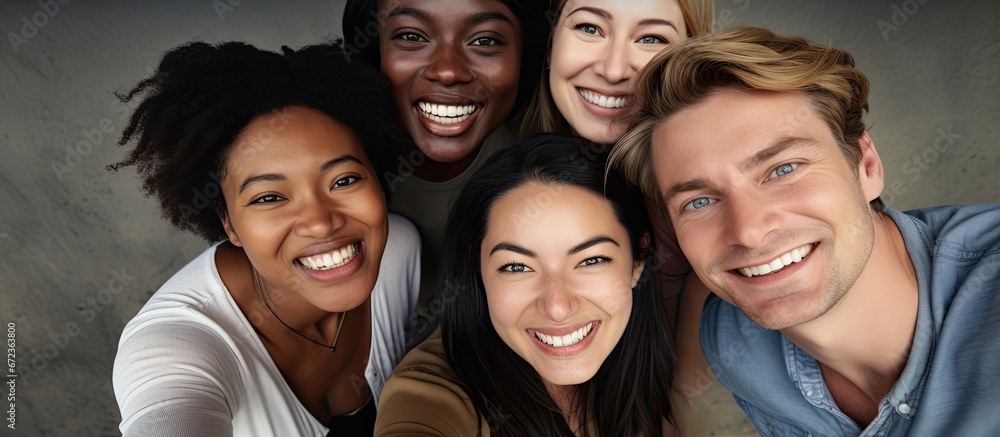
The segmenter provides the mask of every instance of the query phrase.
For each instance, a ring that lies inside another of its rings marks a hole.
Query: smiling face
[[[269,288],[289,291],[295,304],[307,304],[328,312],[345,311],[361,305],[369,296],[375,284],[387,236],[387,216],[384,196],[373,168],[358,139],[348,127],[315,110],[290,106],[279,112],[258,117],[248,124],[228,151],[221,184],[227,210],[223,222],[232,243],[242,248]]]
[[[752,321],[767,329],[782,329],[806,323],[825,315],[853,286],[866,268],[873,246],[873,213],[868,203],[882,191],[881,163],[866,133],[861,139],[862,157],[859,166],[850,165],[835,140],[827,123],[818,115],[806,94],[770,92],[725,88],[708,97],[703,103],[681,110],[661,123],[654,132],[652,154],[659,188],[682,249],[700,278],[720,297],[743,311]]]
[[[554,29],[550,60],[549,85],[553,99],[559,111],[577,134],[597,143],[612,144],[624,134],[625,126],[612,122],[615,117],[627,111],[633,87],[631,79],[656,53],[668,45],[686,39],[687,31],[680,7],[674,0],[566,0]]]
[[[488,217],[487,230],[481,246],[481,272],[492,324],[503,341],[538,372],[544,381],[556,385],[578,384],[591,379],[621,338],[631,314],[632,290],[642,272],[642,263],[634,264],[627,232],[617,219],[610,203],[600,196],[580,187],[529,182],[506,193],[495,202]],[[551,202],[545,209],[535,209],[539,202]],[[538,211],[526,220],[526,211]]]
[[[379,11],[388,11],[379,36],[382,70],[391,84],[394,102],[404,128],[422,152],[431,160],[444,163],[462,162],[471,163],[474,153],[489,134],[510,115],[516,99],[521,56],[521,32],[518,20],[504,4],[497,0],[379,0]]]

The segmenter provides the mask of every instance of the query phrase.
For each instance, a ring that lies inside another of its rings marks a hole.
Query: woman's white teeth
[[[750,277],[770,274],[778,271],[791,264],[799,262],[809,254],[812,248],[812,244],[807,244],[782,255],[770,263],[752,267],[740,268],[738,270],[743,276]]]
[[[581,89],[579,92],[584,99],[589,102],[605,108],[622,108],[628,106],[628,99],[626,96],[612,97]]]
[[[588,335],[592,330],[596,322],[591,322],[576,331],[566,335],[560,336],[552,336],[541,333],[537,331],[532,331],[536,338],[545,343],[551,346],[558,347],[564,347],[571,346],[578,343]]]
[[[435,104],[421,101],[417,103],[418,107],[422,112],[424,116],[438,123],[445,124],[453,124],[461,122],[467,119],[478,109],[478,105],[462,105],[458,106],[454,105]]]
[[[360,243],[354,243],[327,253],[306,257],[298,258],[298,261],[307,268],[315,270],[326,270],[343,266],[352,261],[359,251],[360,247]]]

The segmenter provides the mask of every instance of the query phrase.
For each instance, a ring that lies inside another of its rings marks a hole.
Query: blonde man
[[[681,249],[704,284],[715,294],[704,304],[700,330],[701,345],[711,367],[763,435],[1000,435],[1000,415],[995,414],[1000,394],[990,387],[1000,367],[1000,205],[947,206],[903,213],[883,205],[878,197],[884,186],[882,164],[861,119],[867,108],[868,82],[847,52],[754,28],[740,27],[673,46],[658,54],[637,78],[637,112],[628,119],[630,129],[612,152],[612,161],[649,195],[658,199],[677,235]]]

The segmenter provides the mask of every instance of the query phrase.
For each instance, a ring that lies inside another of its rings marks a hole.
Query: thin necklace
[[[346,317],[346,311],[342,312],[335,337],[333,343],[329,346],[328,346],[309,337],[296,330],[284,322],[276,314],[270,306],[262,290],[260,278],[254,267],[251,264],[251,269],[255,287],[258,294],[265,305],[274,317],[283,325],[288,329],[305,339],[324,348],[328,348],[330,352],[335,352],[336,347],[344,320]]]

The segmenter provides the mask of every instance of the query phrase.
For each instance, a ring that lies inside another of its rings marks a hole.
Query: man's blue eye
[[[692,200],[689,204],[690,208],[695,209],[700,209],[711,204],[712,200],[711,199],[702,197],[703,198],[699,198]]]
[[[772,171],[770,176],[774,178],[780,178],[785,176],[793,171],[797,168],[798,164],[791,163],[781,165]]]

